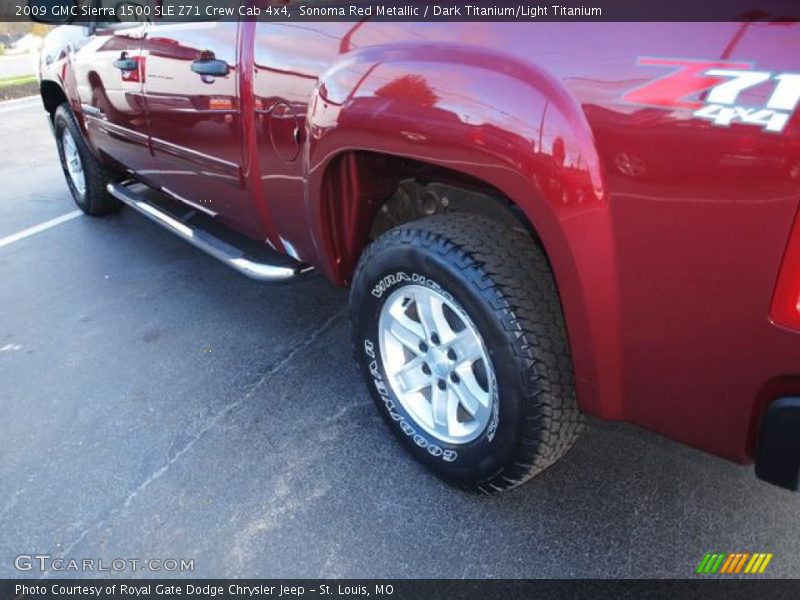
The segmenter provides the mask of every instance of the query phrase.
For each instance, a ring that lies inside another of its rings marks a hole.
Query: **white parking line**
[[[26,229],[1,239],[0,240],[0,248],[34,235],[76,218],[84,214],[79,209]]]

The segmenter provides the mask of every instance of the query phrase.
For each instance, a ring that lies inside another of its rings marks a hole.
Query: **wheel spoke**
[[[431,389],[431,404],[434,426],[437,430],[440,430],[446,433],[449,432],[449,396],[448,389],[441,390],[438,385],[433,385]]]
[[[464,386],[453,386],[453,392],[458,398],[460,404],[469,415],[474,418],[477,414],[480,408],[478,401]]]
[[[421,357],[416,357],[405,365],[395,374],[395,378],[403,393],[412,393],[417,392],[431,385],[430,376],[423,372],[422,368],[425,360]]]
[[[481,388],[471,371],[467,372],[462,370],[458,384],[453,384],[453,388],[458,396],[461,405],[472,417],[476,416],[482,407],[487,408],[490,403],[490,395]]]
[[[64,155],[64,161],[70,179],[79,193],[83,194],[85,190],[85,177],[83,171],[81,160],[75,141],[71,134],[65,130],[62,136],[62,147]]]
[[[409,327],[409,324],[418,325],[406,317],[407,323],[402,322],[398,320],[394,320],[389,329],[390,333],[407,348],[416,354],[419,354],[419,346],[423,339],[413,327]]]
[[[426,338],[425,331],[421,324],[416,322],[405,314],[403,306],[399,303],[392,307],[389,313],[392,319],[389,329],[390,333],[407,348],[416,354],[419,354],[419,346]]]
[[[458,424],[458,410],[460,403],[459,398],[450,386],[448,386],[448,407],[447,411],[448,415],[448,429],[451,434],[455,431]]]
[[[434,332],[440,339],[448,334],[451,330],[444,315],[444,309],[442,301],[429,293],[420,294],[418,293],[415,298],[417,313],[426,335],[427,340],[431,341]]]
[[[458,333],[455,338],[448,344],[449,348],[455,352],[457,364],[461,365],[465,364],[470,365],[475,361],[483,357],[483,353],[480,341],[477,336],[472,330],[468,328]]]

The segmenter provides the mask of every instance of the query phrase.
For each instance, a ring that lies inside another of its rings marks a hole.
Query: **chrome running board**
[[[265,247],[264,252],[267,258],[263,260],[254,258],[243,250],[223,240],[206,230],[189,223],[192,218],[180,219],[148,200],[148,194],[158,193],[138,182],[109,183],[107,189],[110,194],[128,206],[177,235],[186,241],[249,278],[263,282],[278,282],[288,280],[310,272],[313,268]]]

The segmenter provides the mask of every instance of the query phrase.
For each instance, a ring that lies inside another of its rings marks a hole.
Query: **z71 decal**
[[[694,117],[707,120],[718,126],[730,126],[733,122],[758,126],[769,132],[779,133],[783,131],[800,100],[800,73],[777,73],[753,70],[753,64],[725,61],[707,61],[680,59],[650,58],[639,58],[637,65],[670,68],[672,72],[629,92],[623,96],[622,101],[627,103],[674,110],[678,109],[691,110]],[[742,105],[743,92],[760,86],[771,86],[771,92],[763,106]]]

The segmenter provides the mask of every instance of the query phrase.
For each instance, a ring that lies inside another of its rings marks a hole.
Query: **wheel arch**
[[[438,173],[450,173],[459,182],[482,186],[504,199],[540,239],[552,266],[566,315],[583,409],[611,419],[621,414],[619,384],[618,302],[613,237],[607,191],[592,133],[580,106],[553,77],[535,65],[513,57],[466,46],[427,44],[368,48],[349,53],[322,76],[309,106],[306,149],[307,189],[306,202],[325,272],[337,283],[347,284],[367,240],[378,210],[397,187],[397,173],[376,167],[376,162],[420,164]]]
[[[52,117],[58,107],[65,102],[69,101],[64,91],[60,85],[54,81],[50,80],[42,80],[40,87],[40,95],[45,109]]]

